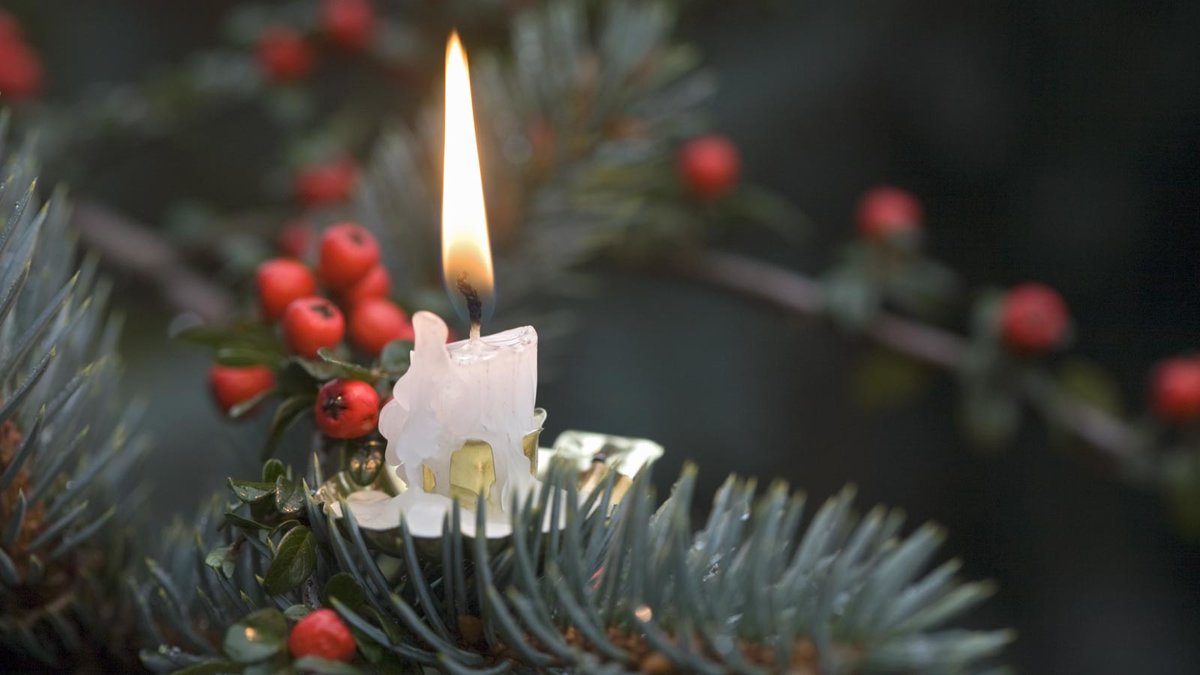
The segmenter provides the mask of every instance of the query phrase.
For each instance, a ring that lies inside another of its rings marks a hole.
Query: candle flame
[[[461,313],[470,301],[469,295],[475,293],[478,301],[490,304],[494,280],[472,102],[468,62],[458,35],[455,31],[448,40],[446,52],[445,126],[442,219],[442,250],[444,279],[452,300]],[[472,312],[468,309],[472,323],[477,325],[479,310]]]

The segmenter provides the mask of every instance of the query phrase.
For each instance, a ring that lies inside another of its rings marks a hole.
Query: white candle
[[[444,165],[442,229],[443,266],[450,294],[465,301],[471,322],[471,338],[447,346],[448,328],[440,317],[425,311],[413,315],[415,342],[408,371],[395,383],[392,399],[381,412],[379,430],[388,441],[386,456],[389,471],[403,482],[396,498],[370,491],[351,494],[347,501],[364,527],[383,530],[398,526],[402,516],[415,536],[439,536],[446,513],[456,501],[472,512],[484,496],[489,536],[504,536],[511,530],[508,509],[514,496],[521,497],[540,484],[536,479],[537,437],[544,414],[534,409],[537,375],[537,332],[529,326],[481,337],[480,323],[491,295],[493,274],[476,140],[467,59],[456,34],[447,43],[446,80],[446,131]],[[474,533],[474,516],[463,521],[464,532]]]
[[[532,463],[525,453],[525,437],[539,430],[534,404],[537,378],[537,333],[530,325],[477,339],[469,339],[446,345],[448,327],[437,315],[419,311],[413,318],[416,340],[408,372],[395,383],[392,400],[382,409],[379,428],[388,441],[386,458],[410,489],[415,487],[446,497],[458,497],[473,509],[477,493],[484,492],[490,508],[506,509],[514,490],[522,493],[535,483]],[[458,455],[469,442],[475,445],[466,454]],[[491,463],[491,467],[477,465],[482,461]],[[490,457],[480,443],[490,447]]]

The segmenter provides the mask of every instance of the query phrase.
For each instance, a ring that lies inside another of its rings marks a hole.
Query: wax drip
[[[480,338],[482,315],[482,301],[476,289],[469,283],[467,274],[464,270],[458,276],[456,283],[457,290],[463,297],[467,305],[471,338],[476,339]]]

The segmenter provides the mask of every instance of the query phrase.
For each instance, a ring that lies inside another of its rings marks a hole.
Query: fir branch
[[[956,560],[928,569],[944,534],[931,524],[902,535],[903,514],[879,507],[859,518],[849,488],[830,499],[804,524],[804,500],[778,483],[756,500],[756,483],[731,477],[716,495],[705,526],[695,530],[691,518],[696,469],[688,466],[666,502],[655,510],[655,493],[644,471],[614,509],[615,472],[584,498],[576,492],[577,470],[568,462],[555,462],[540,490],[511,504],[512,535],[500,541],[457,535],[462,517],[476,517],[477,532],[484,531],[485,506],[470,515],[455,506],[440,540],[417,540],[404,526],[389,532],[363,531],[343,501],[339,520],[311,497],[302,511],[286,515],[244,481],[237,499],[264,524],[227,514],[225,527],[216,529],[211,510],[194,530],[206,546],[191,550],[169,545],[165,564],[151,563],[148,581],[135,588],[158,649],[143,651],[143,663],[156,671],[195,666],[246,672],[286,668],[290,664],[280,626],[320,606],[333,607],[356,632],[361,666],[372,673],[406,665],[452,672],[754,672],[798,670],[834,673],[915,671],[965,672],[992,660],[1012,638],[1011,632],[949,629],[943,627],[992,593],[991,583],[960,582]],[[266,588],[272,569],[297,565],[277,531],[285,530],[316,539],[308,580],[270,595]],[[203,589],[224,586],[241,603],[202,603]],[[274,627],[248,643],[246,627]],[[275,460],[264,467],[264,478],[284,469]],[[220,652],[213,648],[210,635],[225,634]],[[321,481],[316,459],[309,477]]]
[[[77,238],[70,228],[64,193],[57,191],[44,201],[37,186],[38,167],[27,144],[7,153],[7,115],[0,112],[0,287],[5,289],[0,305],[0,503],[0,656],[6,666],[20,670],[49,667],[102,670],[128,666],[126,604],[117,582],[128,562],[132,538],[123,525],[132,521],[140,491],[129,487],[129,470],[145,448],[135,431],[140,408],[118,395],[115,344],[119,326],[107,313],[108,285],[97,279],[94,260],[75,266],[78,255]]]

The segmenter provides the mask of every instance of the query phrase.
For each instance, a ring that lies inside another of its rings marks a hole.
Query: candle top
[[[524,326],[477,338],[471,338],[452,343],[446,347],[451,359],[460,364],[492,359],[502,352],[519,352],[537,345],[537,335],[535,329],[531,326]]]

